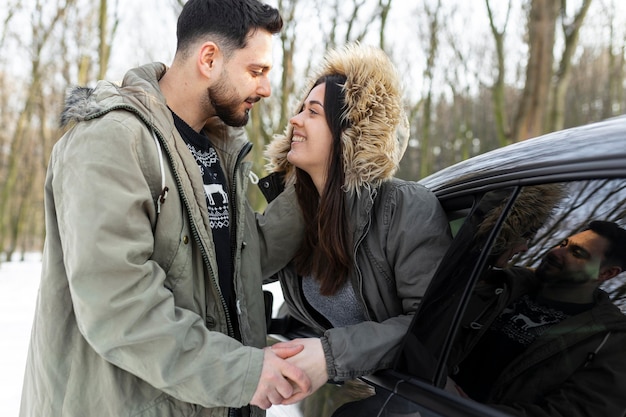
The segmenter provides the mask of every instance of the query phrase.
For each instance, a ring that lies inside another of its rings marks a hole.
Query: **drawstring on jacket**
[[[156,145],[159,158],[159,162],[161,177],[161,192],[158,197],[156,202],[157,208],[157,214],[159,214],[161,210],[161,206],[166,200],[169,189],[165,184],[165,173],[164,166],[163,155],[160,143],[157,138],[154,130],[151,130],[152,135]]]
[[[586,360],[582,367],[584,368],[585,367],[592,362],[596,355],[605,344],[608,340],[612,332],[608,332],[605,336],[602,341],[599,345],[595,350],[596,351],[590,352],[587,355],[587,356]]]
[[[480,323],[480,320],[482,320],[484,315],[488,312],[492,305],[497,302],[498,298],[496,297],[483,308],[475,318],[469,325],[469,328],[473,330],[479,330],[483,328],[484,324]],[[504,288],[497,287],[494,292],[496,294],[494,295],[499,296],[504,293]]]
[[[249,177],[250,182],[255,185],[256,185],[259,183],[259,179],[258,175],[257,175],[252,171],[250,171],[248,175]]]

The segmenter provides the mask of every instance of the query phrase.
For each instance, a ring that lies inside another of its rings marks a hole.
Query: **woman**
[[[278,274],[290,314],[320,332],[320,338],[298,339],[305,347],[304,352],[289,359],[307,371],[316,389],[329,380],[338,381],[348,380],[391,366],[404,334],[450,241],[447,219],[435,196],[419,184],[393,178],[408,140],[408,124],[403,112],[399,77],[389,58],[379,49],[353,44],[328,53],[322,66],[309,83],[307,98],[302,101],[285,134],[276,138],[267,149],[270,171],[288,183],[294,182],[307,227],[305,239],[291,264]],[[267,181],[261,188],[272,188]]]

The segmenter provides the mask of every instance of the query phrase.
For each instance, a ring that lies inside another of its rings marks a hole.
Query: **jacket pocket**
[[[191,248],[193,245],[193,239],[188,221],[182,209],[169,211],[163,210],[154,236],[154,251],[151,258],[163,269],[167,277],[165,284],[172,292],[177,285],[178,282],[185,274],[191,263]],[[167,201],[173,204],[179,202],[173,201]]]

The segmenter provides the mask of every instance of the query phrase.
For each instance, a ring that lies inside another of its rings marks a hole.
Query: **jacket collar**
[[[125,75],[121,85],[106,81],[99,81],[95,88],[81,87],[76,87],[70,90],[67,95],[64,109],[61,115],[61,126],[66,126],[70,124],[94,118],[116,109],[126,109],[135,113],[149,126],[157,130],[164,139],[173,136],[178,137],[171,113],[165,98],[160,89],[158,82],[168,68],[163,63],[151,63],[129,70]],[[226,165],[232,166],[248,143],[244,128],[235,128],[227,126],[216,117],[208,120],[205,129],[213,144],[225,160]]]

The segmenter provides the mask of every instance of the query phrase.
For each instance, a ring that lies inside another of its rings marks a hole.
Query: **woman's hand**
[[[321,342],[319,338],[301,338],[285,342],[278,343],[272,346],[272,349],[277,348],[294,345],[300,345],[304,346],[302,351],[286,359],[290,363],[304,371],[311,380],[311,389],[310,393],[314,392],[322,386],[328,381],[328,377],[327,366],[323,349]]]
[[[256,390],[250,403],[263,409],[267,409],[275,404],[291,404],[299,401],[305,398],[312,393],[311,388],[311,382],[305,371],[292,364],[288,363],[286,359],[302,351],[303,346],[294,343],[273,349],[264,348],[264,358],[261,376]]]

